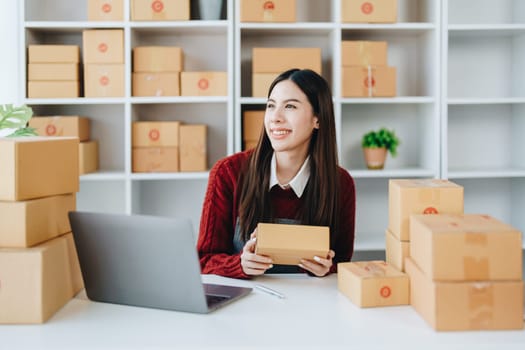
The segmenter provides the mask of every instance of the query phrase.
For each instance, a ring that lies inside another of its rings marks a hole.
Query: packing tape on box
[[[370,61],[371,57],[370,54],[370,50],[367,49],[367,43],[363,41],[360,41],[358,47],[359,56],[361,60],[361,64],[365,66],[370,66]]]
[[[467,255],[463,257],[464,278],[471,280],[476,279],[478,280],[489,279],[490,264],[487,256],[483,253],[486,249],[488,242],[487,235],[482,233],[470,232],[465,233],[465,244],[470,248],[476,248],[482,251],[477,256]]]
[[[490,329],[493,321],[493,315],[492,311],[494,307],[494,293],[493,284],[489,282],[477,282],[475,283],[471,283],[468,288],[469,312],[469,321],[471,329]]]
[[[373,90],[374,80],[372,74],[372,68],[369,64],[367,67],[367,85],[366,83],[368,90],[368,97],[372,97],[373,95]]]
[[[418,199],[420,203],[427,203],[440,204],[441,200],[440,190],[432,188],[423,188],[418,191]]]
[[[363,270],[367,272],[367,275],[372,276],[376,276],[381,277],[386,275],[386,271],[384,267],[376,263],[371,262],[369,263],[364,263],[361,267]]]

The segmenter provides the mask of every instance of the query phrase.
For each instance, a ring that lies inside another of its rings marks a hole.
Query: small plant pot
[[[387,154],[387,150],[384,146],[383,148],[363,148],[364,158],[368,169],[375,170],[383,169]]]

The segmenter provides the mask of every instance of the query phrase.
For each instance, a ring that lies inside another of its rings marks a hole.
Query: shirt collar
[[[299,199],[302,195],[309,179],[310,174],[309,159],[309,155],[305,160],[299,171],[293,179],[287,184],[280,184],[277,179],[276,168],[277,167],[276,160],[275,152],[274,151],[271,161],[271,171],[270,178],[269,189],[273,188],[275,185],[279,185],[283,189],[291,188]]]

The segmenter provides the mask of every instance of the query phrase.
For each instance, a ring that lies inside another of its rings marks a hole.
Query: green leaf
[[[14,132],[16,133],[10,135],[10,136],[16,134],[20,136],[25,135],[34,135],[36,134],[32,128],[26,129],[28,123],[30,119],[33,115],[33,112],[31,108],[25,105],[15,107],[11,104],[7,104],[5,105],[0,105],[0,129],[20,129]]]
[[[389,130],[385,128],[381,128],[376,131],[373,130],[368,132],[363,136],[361,144],[365,148],[378,148],[385,147],[391,154],[394,158],[397,154],[397,148],[400,143],[400,141],[393,130]]]
[[[29,127],[25,127],[17,130],[13,133],[7,136],[8,137],[28,136],[38,136],[34,128]]]

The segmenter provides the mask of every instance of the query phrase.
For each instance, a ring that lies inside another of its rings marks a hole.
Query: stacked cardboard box
[[[341,21],[344,23],[393,23],[397,21],[397,0],[341,0]]]
[[[183,71],[181,74],[181,96],[227,96],[228,94],[227,73],[220,71],[203,71],[197,72]]]
[[[387,65],[387,43],[384,41],[342,41],[342,96],[347,97],[384,97],[396,95],[396,68]]]
[[[90,139],[90,122],[89,118],[81,116],[35,116],[29,120],[29,127],[33,127],[39,136],[67,136],[76,137],[80,140],[79,147],[79,175],[97,171],[98,169],[98,141]]]
[[[0,323],[43,323],[49,318],[83,288],[82,280],[68,218],[68,212],[76,209],[75,194],[79,190],[78,167],[78,139],[69,137],[23,137],[0,139],[0,230],[0,274],[2,278],[0,292]]]
[[[28,52],[28,81],[27,94],[28,98],[74,98],[80,96],[79,65],[80,51],[79,46],[73,45],[29,45]]]
[[[264,0],[241,0],[240,5],[241,9],[240,20],[242,22],[296,22],[296,0],[274,0],[270,1]]]
[[[291,68],[310,69],[320,74],[322,73],[322,61],[320,48],[253,48],[252,53],[252,97],[267,97],[269,87],[275,78],[281,73]]]
[[[180,96],[180,73],[183,69],[184,63],[183,48],[172,46],[142,46],[133,48],[132,96]]]
[[[95,30],[83,30],[83,51],[84,73],[84,93],[85,97],[123,97],[125,89],[124,68],[124,38],[122,29],[95,29]]]
[[[123,5],[124,0],[88,0],[88,21],[122,21],[124,17],[124,3]]]
[[[136,21],[171,21],[190,20],[190,0],[131,0],[130,8],[131,14],[131,20]]]
[[[253,110],[248,110],[243,112],[243,149],[248,149],[255,148],[259,140],[261,134],[261,130],[264,126],[264,119],[265,111]]]

